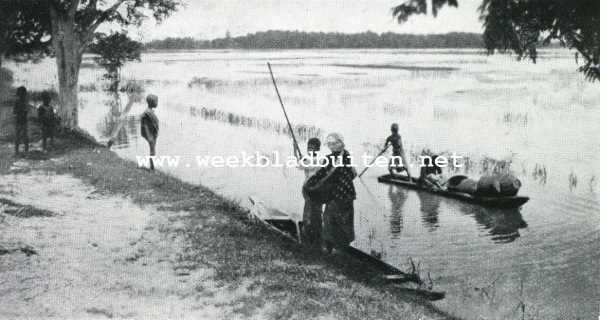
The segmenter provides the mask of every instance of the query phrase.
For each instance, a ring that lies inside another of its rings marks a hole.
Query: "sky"
[[[378,33],[390,31],[400,33],[415,33],[419,34],[452,32],[456,31],[473,32],[482,32],[482,26],[478,18],[477,9],[482,0],[460,0],[458,9],[446,7],[439,13],[437,18],[422,15],[412,17],[407,23],[400,25],[392,18],[391,8],[405,0],[185,0],[186,6],[158,25],[150,21],[134,32],[140,40],[147,41],[169,37],[192,37],[200,39],[211,39],[224,37],[228,30],[232,36],[238,36],[259,31],[274,30],[292,30],[355,33],[369,30]]]

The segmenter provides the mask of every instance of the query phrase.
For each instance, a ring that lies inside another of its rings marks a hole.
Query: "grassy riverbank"
[[[109,197],[114,196],[128,199],[141,208],[154,208],[164,221],[158,229],[161,237],[181,244],[169,249],[169,265],[176,276],[197,280],[189,281],[191,290],[185,290],[185,298],[205,299],[202,308],[211,307],[222,317],[237,317],[279,319],[316,317],[350,319],[414,319],[447,318],[430,304],[408,291],[382,282],[370,267],[343,255],[327,256],[301,247],[246,220],[244,209],[201,186],[190,185],[165,174],[137,168],[135,163],[121,159],[114,152],[74,138],[61,138],[57,143],[56,149],[46,155],[35,149],[22,159],[14,158],[11,144],[5,141],[0,144],[0,175],[26,179],[30,174],[72,177],[94,189],[94,193]],[[146,250],[167,250],[163,247],[149,246]],[[136,261],[147,252],[131,258]],[[27,202],[20,206],[31,206]]]

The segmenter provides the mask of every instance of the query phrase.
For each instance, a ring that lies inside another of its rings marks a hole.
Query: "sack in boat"
[[[504,174],[502,175],[484,176],[480,178],[477,184],[477,190],[475,194],[478,196],[495,197],[505,197],[516,196],[522,184],[519,179],[512,175],[508,174]]]
[[[462,175],[452,176],[448,181],[448,190],[451,191],[464,193],[471,194],[476,194],[478,182],[475,180]]]

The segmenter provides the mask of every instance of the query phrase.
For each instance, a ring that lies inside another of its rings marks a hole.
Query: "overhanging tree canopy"
[[[528,58],[535,62],[537,58],[537,48],[554,40],[558,41],[561,45],[570,49],[575,49],[584,60],[584,64],[580,69],[589,80],[600,80],[600,1],[596,0],[483,0],[479,9],[484,28],[484,39],[487,50],[491,53],[497,50],[504,51],[512,50],[521,58]],[[409,0],[391,9],[399,24],[407,21],[410,16],[418,14],[427,14],[429,1],[432,13],[435,17],[442,7],[447,6],[457,7],[460,3],[456,0]]]
[[[87,50],[93,39],[98,28],[104,24],[110,24],[119,25],[123,27],[139,25],[146,17],[151,16],[160,21],[176,10],[181,3],[181,0],[1,0],[12,3],[3,14],[30,17],[35,17],[36,26],[41,26],[44,32],[48,34],[51,40],[53,52],[56,58],[58,72],[60,112],[65,125],[69,127],[77,127],[77,112],[78,100],[77,96],[79,72],[83,53]],[[15,25],[18,33],[26,33],[32,29],[30,24]],[[27,45],[34,46],[39,45],[41,38],[33,37],[27,41]]]
[[[29,56],[49,53],[49,48],[51,44],[49,36],[49,20],[44,18],[44,8],[37,8],[37,1],[21,0],[2,0],[0,3],[0,67],[3,58],[13,56]]]

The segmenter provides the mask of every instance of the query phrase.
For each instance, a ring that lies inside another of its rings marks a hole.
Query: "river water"
[[[378,183],[377,179],[387,168],[372,168],[356,183],[357,193],[355,225],[357,238],[353,246],[406,270],[409,258],[419,265],[421,275],[431,274],[434,290],[447,291],[446,299],[434,304],[459,317],[497,319],[526,317],[532,319],[597,319],[599,302],[600,220],[599,187],[600,86],[589,83],[578,73],[573,53],[561,50],[543,52],[537,64],[520,62],[508,55],[487,56],[478,50],[336,50],[230,51],[191,51],[147,53],[140,62],[126,65],[122,78],[139,82],[147,93],[156,93],[160,98],[157,114],[162,125],[157,150],[160,155],[181,156],[180,166],[161,168],[187,181],[203,184],[246,205],[248,195],[258,196],[272,206],[300,216],[303,204],[300,189],[304,174],[296,168],[279,167],[257,168],[208,168],[197,165],[196,156],[239,156],[258,153],[274,160],[273,152],[279,152],[283,163],[292,150],[290,137],[266,67],[267,60],[272,64],[287,111],[298,132],[302,149],[307,138],[338,131],[345,137],[348,150],[356,157],[376,153],[389,133],[389,124],[397,121],[406,147],[415,156],[425,147],[438,152],[454,152],[470,160],[460,171],[476,178],[497,161],[508,161],[523,183],[520,193],[532,199],[520,209],[504,210],[490,209]],[[80,125],[104,141],[121,116],[126,122],[114,148],[123,157],[133,159],[148,152],[146,143],[140,138],[138,117],[145,107],[142,101],[134,103],[128,113],[123,113],[128,97],[124,94],[118,99],[100,90],[102,71],[90,65],[87,57],[81,75]],[[56,84],[51,60],[34,65],[26,64],[13,65],[16,82],[40,89]]]

